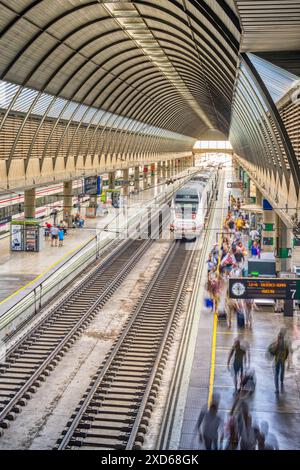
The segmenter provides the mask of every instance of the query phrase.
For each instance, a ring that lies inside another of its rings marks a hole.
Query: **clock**
[[[245,284],[243,284],[239,282],[234,282],[232,286],[232,293],[236,296],[240,297],[245,293],[246,289],[244,285]]]

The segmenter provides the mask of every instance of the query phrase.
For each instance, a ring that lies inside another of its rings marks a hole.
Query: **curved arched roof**
[[[254,52],[264,53],[276,59],[276,51],[288,48],[295,53],[300,37],[300,0],[288,0],[284,3],[252,0],[139,0],[135,1],[71,0],[0,0],[0,173],[10,177],[11,167],[26,175],[29,166],[35,175],[45,169],[51,173],[67,170],[70,162],[76,168],[88,161],[94,169],[104,160],[141,158],[145,155],[171,154],[191,151],[196,139],[213,132],[218,132],[226,137],[231,136],[234,149],[255,165],[260,165],[287,179],[290,169],[297,189],[300,181],[299,167],[292,145],[274,104],[247,53]]]
[[[228,135],[233,91],[238,55],[240,35],[239,21],[233,9],[224,1],[190,1],[178,0],[161,2],[156,0],[127,2],[120,1],[110,2],[91,0],[1,0],[0,79],[83,104],[105,110],[181,134],[197,138],[208,129],[217,129]]]

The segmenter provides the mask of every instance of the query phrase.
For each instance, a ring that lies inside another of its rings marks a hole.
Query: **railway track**
[[[141,258],[154,240],[139,240],[131,240],[118,249],[86,278],[83,283],[63,299],[55,308],[21,339],[17,342],[9,352],[4,363],[0,363],[0,435],[9,425],[9,421],[13,420],[27,401],[51,372],[59,361],[106,302]]]
[[[163,262],[139,302],[133,314],[123,329],[91,383],[57,443],[56,449],[106,449],[108,450],[141,448],[162,373],[175,330],[185,292],[193,251],[185,249],[185,244],[178,241],[173,243]]]

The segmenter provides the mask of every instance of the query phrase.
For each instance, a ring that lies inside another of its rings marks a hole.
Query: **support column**
[[[148,166],[146,165],[144,165],[143,172],[143,188],[144,190],[148,188]]]
[[[159,161],[157,163],[157,178],[160,179],[161,179],[162,173],[162,163],[163,162]]]
[[[66,222],[68,227],[72,227],[72,220],[73,200],[73,196],[72,194],[73,190],[73,186],[72,181],[64,181],[63,194],[63,220]]]
[[[123,170],[123,194],[124,196],[128,196],[129,188],[129,170],[128,168]]]
[[[165,179],[166,177],[166,161],[163,161],[162,164],[162,178]]]
[[[261,246],[263,252],[274,252],[275,246],[275,214],[272,207],[266,199],[263,199],[263,226]]]
[[[114,172],[109,172],[109,189],[115,189],[115,172],[113,171]]]
[[[150,167],[151,171],[151,186],[154,186],[155,184],[155,178],[156,166],[154,162],[153,165],[152,163]]]
[[[292,229],[287,227],[276,214],[276,223],[278,228],[277,231],[278,236],[276,246],[276,254],[279,261],[280,266],[280,270],[286,272],[290,272],[292,267],[292,238],[293,236]]]
[[[258,188],[256,188],[256,204],[262,206],[262,202],[263,198],[262,194]]]
[[[174,175],[176,176],[178,172],[177,161],[177,159],[174,159],[173,163],[174,167],[173,166]]]
[[[36,191],[35,187],[30,189],[25,189],[24,194],[24,215],[25,219],[30,218],[35,218],[36,200]]]
[[[250,180],[249,175],[245,172],[243,172],[243,179],[242,179],[244,183],[244,191],[243,189],[244,199],[245,203],[247,204],[251,203],[250,192]]]
[[[174,159],[170,160],[170,176],[173,177],[174,175],[174,160],[172,160]]]
[[[167,177],[170,178],[171,174],[170,169],[171,171],[171,162],[169,159],[167,162]]]
[[[140,171],[139,166],[136,166],[134,169],[134,185],[135,191],[136,189],[139,193],[140,187]]]

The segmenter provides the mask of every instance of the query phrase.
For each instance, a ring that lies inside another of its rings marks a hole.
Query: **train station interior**
[[[193,452],[208,450],[300,450],[300,0],[143,0],[139,1],[45,0],[0,0],[0,450],[65,450]]]

